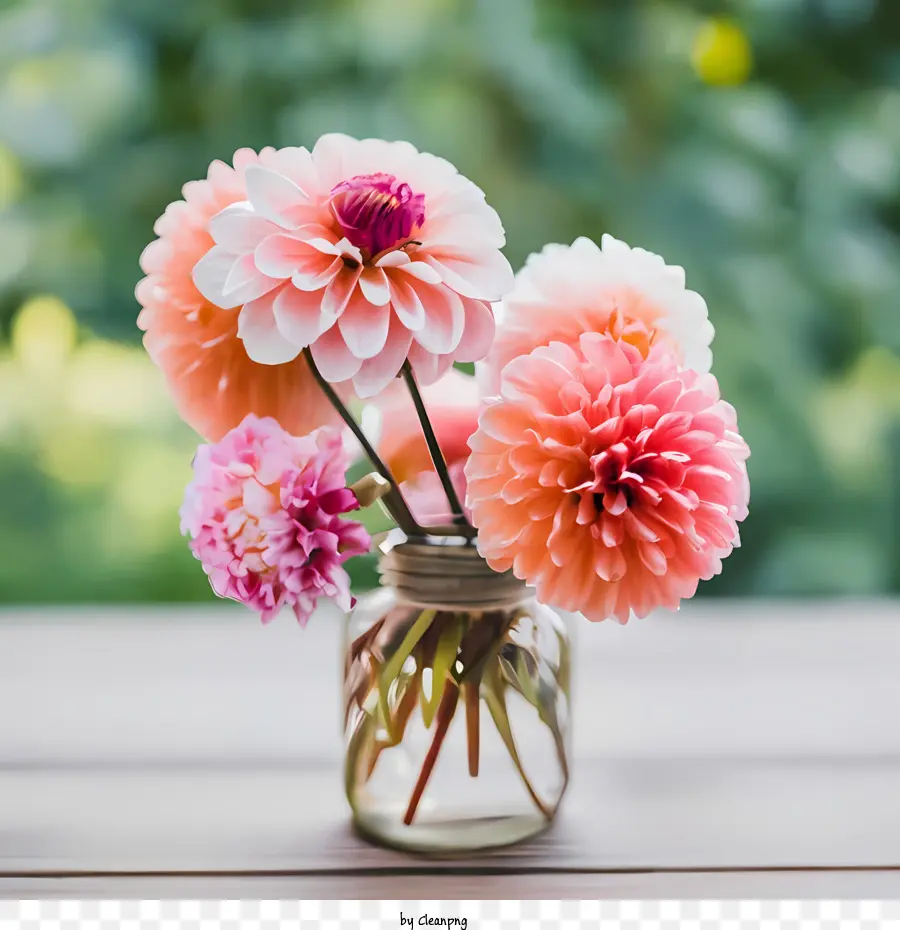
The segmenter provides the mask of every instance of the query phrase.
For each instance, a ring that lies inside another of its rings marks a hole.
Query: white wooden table
[[[577,623],[573,782],[557,825],[535,842],[470,860],[424,860],[367,845],[353,835],[341,791],[339,715],[339,618],[321,614],[302,632],[286,616],[265,630],[238,608],[0,611],[0,896],[298,897],[453,898],[459,897],[900,896],[900,603],[707,602],[629,625]]]

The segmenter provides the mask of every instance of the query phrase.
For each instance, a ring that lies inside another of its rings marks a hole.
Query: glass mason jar
[[[345,669],[346,791],[359,832],[376,841],[413,851],[452,854],[510,844],[539,833],[551,823],[568,783],[570,644],[564,619],[534,599],[533,592],[510,574],[493,572],[478,554],[472,541],[454,537],[407,540],[388,540],[380,564],[381,586],[360,599],[347,622]]]

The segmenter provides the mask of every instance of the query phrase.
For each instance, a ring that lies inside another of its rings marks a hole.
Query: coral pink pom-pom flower
[[[681,599],[692,596],[698,584],[721,571],[721,561],[739,542],[737,523],[748,515],[749,489],[745,461],[750,452],[737,430],[735,410],[720,398],[715,377],[680,368],[665,345],[652,348],[646,360],[635,346],[603,334],[584,334],[574,346],[555,342],[511,361],[502,372],[501,394],[482,413],[478,432],[470,439],[472,454],[467,464],[468,500],[479,535],[479,549],[496,571],[508,570],[536,587],[539,598],[563,609],[580,611],[593,621],[614,616],[624,624],[632,611],[640,617],[657,607],[677,608]]]
[[[183,419],[205,438],[214,441],[239,424],[248,413],[274,417],[289,431],[299,435],[336,420],[335,412],[315,380],[305,359],[297,358],[276,366],[262,365],[250,359],[238,333],[238,311],[215,307],[198,291],[192,279],[193,268],[214,244],[207,228],[210,219],[224,209],[247,198],[244,177],[247,166],[265,164],[275,151],[267,148],[258,155],[248,148],[235,152],[233,167],[217,161],[210,166],[207,178],[184,185],[183,200],[171,203],[154,227],[158,236],[141,255],[141,267],[147,276],[137,285],[136,295],[143,308],[138,319],[148,353],[163,372]]]
[[[408,358],[422,384],[432,383],[455,361],[476,361],[485,355],[493,338],[494,322],[490,305],[512,287],[512,270],[500,250],[505,243],[503,227],[481,191],[445,160],[420,152],[407,143],[361,140],[333,133],[322,137],[312,150],[285,147],[263,164],[247,168],[247,199],[220,211],[208,224],[215,245],[194,267],[194,282],[209,301],[222,308],[240,307],[239,332],[252,359],[269,365],[289,361],[308,345],[320,373],[332,383],[351,379],[360,397],[372,397],[388,384]]]
[[[539,253],[531,255],[517,276],[514,288],[503,301],[503,312],[492,347],[478,374],[488,394],[497,392],[503,367],[514,358],[557,340],[573,346],[584,332],[607,333],[635,344],[646,357],[651,344],[667,342],[682,366],[704,372],[710,370],[712,359],[710,347],[714,332],[703,297],[686,288],[683,268],[667,265],[660,256],[640,248],[633,248],[609,235],[602,236],[600,248],[591,239],[579,238],[570,246],[549,244]]]
[[[200,445],[194,463],[194,478],[188,487],[181,511],[182,532],[191,536],[191,549],[206,571],[216,595],[240,601],[260,613],[265,623],[284,605],[291,607],[301,624],[307,623],[319,597],[333,598],[343,610],[352,607],[348,576],[342,564],[350,557],[367,552],[371,541],[362,525],[339,516],[358,507],[357,499],[345,485],[346,458],[339,431],[325,427],[299,439],[285,432],[275,420],[249,416],[215,445]]]

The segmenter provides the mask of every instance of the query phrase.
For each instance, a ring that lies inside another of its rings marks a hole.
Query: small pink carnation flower
[[[215,244],[193,268],[194,283],[207,300],[220,308],[240,308],[238,331],[251,360],[272,365],[287,363],[308,346],[319,370],[332,384],[350,379],[360,397],[372,397],[388,385],[408,358],[422,384],[432,383],[456,361],[475,361],[485,356],[495,332],[491,303],[500,299],[513,284],[512,269],[500,250],[506,244],[502,224],[480,190],[448,162],[403,143],[328,134],[319,139],[311,152],[301,147],[280,149],[262,163],[246,168],[246,200],[224,208],[207,225]]]
[[[674,609],[704,581],[720,572],[723,559],[739,544],[738,523],[748,514],[749,486],[745,462],[750,452],[739,434],[734,409],[721,399],[715,376],[681,368],[671,349],[662,344],[650,349],[646,360],[636,346],[605,334],[588,333],[572,345],[555,342],[512,360],[502,371],[500,395],[483,411],[466,468],[468,498],[482,553],[496,571],[508,570],[535,587],[539,598],[562,609],[579,611],[595,622],[613,616],[624,624],[632,613],[642,617],[658,606]]]
[[[199,446],[194,462],[194,477],[187,489],[181,512],[182,533],[191,537],[191,549],[206,571],[216,595],[236,600],[259,612],[266,623],[285,605],[291,607],[300,623],[305,626],[320,596],[332,599],[345,611],[352,606],[348,576],[342,564],[350,558],[368,551],[371,540],[362,525],[339,516],[360,506],[345,482],[347,461],[339,431],[325,427],[300,438],[289,435],[274,419],[249,415],[216,444]]]

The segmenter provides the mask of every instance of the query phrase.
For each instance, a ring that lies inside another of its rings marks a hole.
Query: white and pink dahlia
[[[251,360],[278,365],[296,357],[308,345],[321,374],[333,384],[351,379],[360,397],[374,396],[397,375],[407,357],[422,384],[434,382],[454,361],[475,361],[486,355],[495,327],[490,305],[512,287],[512,270],[500,250],[506,244],[502,224],[480,190],[445,160],[418,151],[410,144],[332,134],[321,137],[313,149],[285,148],[246,169],[246,200],[227,207],[210,220],[209,230],[215,244],[194,268],[194,283],[209,301],[222,308],[240,307],[239,332]]]
[[[510,360],[556,340],[574,346],[584,332],[606,333],[633,343],[645,357],[651,345],[666,342],[681,365],[704,373],[710,370],[712,359],[710,347],[714,333],[704,298],[686,287],[683,268],[667,265],[660,256],[640,248],[633,248],[609,235],[602,236],[600,248],[590,238],[577,238],[571,246],[548,244],[540,253],[532,254],[516,277],[515,287],[503,301],[503,311],[491,351],[478,372],[486,393],[495,393],[499,387],[501,370]]]
[[[202,563],[217,596],[237,600],[257,611],[266,623],[284,606],[290,607],[301,624],[305,625],[321,596],[333,599],[345,611],[352,606],[347,572],[342,566],[350,557],[367,552],[371,541],[362,525],[340,516],[360,506],[344,480],[347,463],[340,432],[327,426],[299,439],[285,432],[274,419],[250,415],[215,444],[199,446],[194,462],[194,478],[188,486],[181,511],[182,533],[190,536],[192,553]]]
[[[511,361],[503,371],[500,393],[482,413],[465,472],[468,483],[467,502],[478,530],[479,548],[493,569],[512,572],[535,587],[541,601],[579,612],[595,622],[612,616],[625,623],[632,612],[641,617],[656,607],[677,608],[681,599],[693,596],[699,582],[719,573],[722,561],[739,543],[738,524],[748,513],[749,487],[745,461],[750,452],[738,432],[734,408],[721,399],[715,376],[681,368],[667,346],[653,347],[646,358],[628,341],[590,332],[571,345],[555,342]]]

